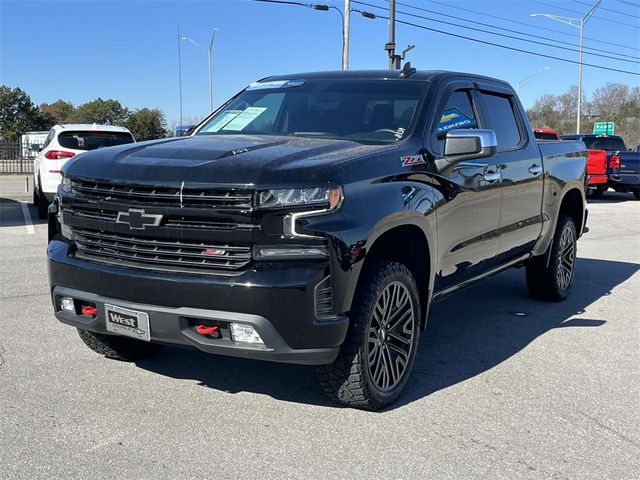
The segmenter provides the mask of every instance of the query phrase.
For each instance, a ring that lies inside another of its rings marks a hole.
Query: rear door
[[[496,157],[458,162],[449,162],[443,156],[446,132],[453,129],[486,128],[476,106],[476,96],[471,82],[453,82],[441,96],[443,100],[436,110],[437,114],[428,135],[428,149],[435,159],[435,164],[442,182],[439,189],[442,193],[441,204],[437,211],[437,227],[439,267],[436,273],[436,290],[441,291],[474,277],[492,267],[498,250],[499,242],[500,179],[487,181],[484,175],[497,173]]]
[[[515,96],[508,90],[500,87],[482,86],[479,96],[489,128],[495,131],[498,143],[497,163],[501,174],[501,212],[499,221],[500,235],[500,243],[498,251],[498,261],[502,263],[531,251],[542,230],[543,167],[541,154],[537,144],[533,138],[529,138],[529,128],[524,122],[521,108]]]

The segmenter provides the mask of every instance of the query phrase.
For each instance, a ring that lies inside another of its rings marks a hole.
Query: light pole
[[[212,112],[213,110],[213,96],[212,73],[212,53],[214,45],[216,33],[218,29],[214,27],[211,39],[208,49],[206,49],[200,44],[189,37],[184,36],[179,39],[183,40],[188,41],[203,51],[207,51],[208,55],[208,79],[209,101],[209,111]]]
[[[539,69],[529,76],[521,81],[516,85],[516,93],[520,94],[519,93],[520,88],[530,81],[532,79],[544,71],[550,69],[550,67],[546,66],[544,66]]]
[[[348,70],[349,58],[350,26],[350,14],[353,12],[360,13],[364,18],[375,19],[376,15],[372,13],[351,8],[350,7],[350,0],[345,0],[345,14],[337,7],[323,4],[307,5],[301,5],[304,6],[309,6],[318,11],[327,11],[331,9],[338,11],[342,18],[342,66],[342,70]]]
[[[581,125],[581,113],[582,91],[582,76],[583,66],[582,62],[583,52],[583,35],[584,27],[593,14],[600,5],[603,0],[598,0],[594,6],[581,18],[578,19],[543,13],[538,13],[530,14],[531,17],[542,16],[580,29],[579,40],[579,69],[577,110],[576,133],[579,134]]]

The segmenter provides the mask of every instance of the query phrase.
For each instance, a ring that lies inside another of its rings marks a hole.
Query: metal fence
[[[33,160],[36,153],[29,144],[22,144],[19,142],[0,142],[0,174],[12,174],[33,173]]]

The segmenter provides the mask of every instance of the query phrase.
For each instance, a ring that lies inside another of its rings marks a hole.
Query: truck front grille
[[[155,205],[163,205],[188,207],[209,207],[243,209],[251,209],[253,196],[251,191],[231,189],[204,189],[175,187],[165,187],[134,185],[87,181],[81,181],[72,181],[72,191],[85,197],[97,200],[117,200],[128,203],[143,203]]]
[[[73,228],[73,238],[77,247],[76,257],[89,260],[156,270],[200,272],[206,273],[211,270],[238,270],[249,264],[252,258],[251,247],[247,245],[244,246],[185,241],[178,241],[146,237],[142,238],[116,233]]]

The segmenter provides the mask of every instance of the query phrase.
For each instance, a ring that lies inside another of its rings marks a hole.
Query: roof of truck
[[[258,81],[276,81],[298,79],[306,80],[327,79],[371,79],[369,80],[397,79],[401,78],[402,70],[339,70],[335,71],[330,71],[308,72],[269,76]],[[508,83],[498,79],[470,73],[440,70],[417,70],[406,78],[409,80],[429,80],[442,79],[446,77],[470,77],[476,79],[502,83],[508,86]]]

